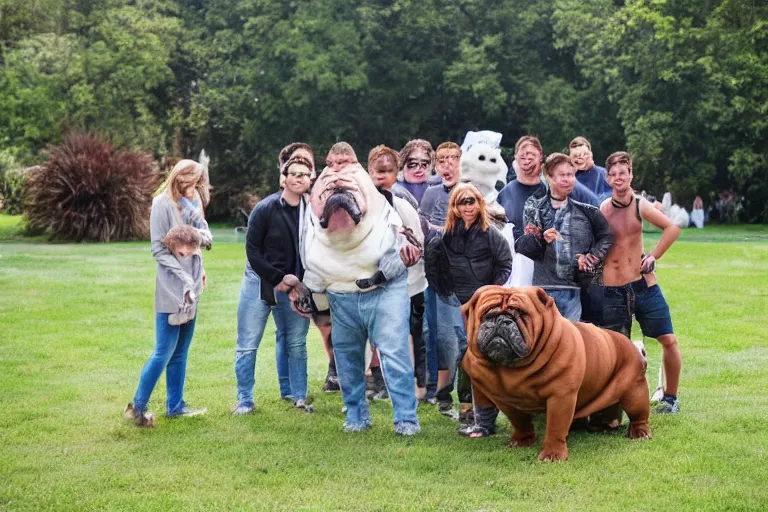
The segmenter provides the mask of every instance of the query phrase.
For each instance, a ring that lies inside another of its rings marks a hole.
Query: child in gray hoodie
[[[185,293],[182,282],[168,281],[164,282],[169,292],[177,297],[179,304],[178,312],[169,314],[168,321],[169,325],[182,325],[196,317],[196,306],[203,289],[202,277],[203,273],[202,257],[200,247],[203,241],[199,230],[192,226],[187,224],[174,226],[163,239],[163,243],[174,256],[182,267],[193,279],[193,287]]]

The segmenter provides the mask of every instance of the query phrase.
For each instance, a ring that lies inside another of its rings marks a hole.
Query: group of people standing
[[[473,407],[471,384],[459,365],[468,344],[460,309],[481,286],[530,284],[542,287],[554,300],[561,314],[570,320],[589,322],[630,335],[633,317],[637,319],[645,335],[659,340],[663,348],[663,365],[667,378],[659,413],[678,413],[677,389],[682,364],[668,306],[655,279],[655,265],[679,235],[680,229],[630,187],[633,174],[631,155],[620,151],[609,156],[605,169],[594,164],[590,143],[581,136],[570,142],[568,154],[554,153],[545,158],[539,139],[526,135],[517,141],[513,165],[515,176],[499,193],[497,200],[512,225],[513,243],[503,236],[499,220],[491,217],[485,199],[475,186],[461,181],[459,164],[463,150],[454,142],[444,142],[434,149],[428,141],[415,138],[398,151],[381,145],[370,150],[366,167],[371,179],[416,240],[399,253],[407,269],[408,322],[393,322],[390,334],[410,348],[409,369],[412,379],[400,379],[400,372],[383,370],[375,349],[367,360],[366,396],[370,399],[413,397],[414,402],[435,404],[440,413],[460,422],[459,433],[473,438],[494,434],[497,409]],[[308,399],[306,338],[311,321],[292,307],[292,292],[303,279],[302,235],[312,214],[307,195],[317,176],[313,151],[304,143],[291,143],[279,153],[280,190],[260,201],[249,216],[246,240],[246,261],[238,308],[235,364],[238,400],[231,414],[242,415],[254,412],[255,359],[271,312],[276,328],[276,362],[281,397],[292,402],[297,410],[313,412]],[[134,399],[125,410],[125,416],[140,426],[154,426],[154,416],[146,410],[149,397],[162,372],[167,371],[167,417],[203,414],[204,410],[187,408],[183,398],[186,355],[194,332],[197,302],[205,280],[200,247],[210,246],[211,236],[201,211],[208,200],[208,172],[192,160],[183,160],[176,165],[153,202],[150,224],[152,253],[157,263],[155,350],[143,369]],[[322,391],[348,393],[349,369],[336,365],[336,357],[348,340],[334,348],[332,318],[343,319],[343,294],[334,294],[328,319],[314,317],[330,363]],[[346,142],[336,143],[327,154],[324,171],[337,171],[359,163],[354,149]],[[662,229],[661,239],[649,253],[643,253],[642,224],[644,220]],[[398,421],[396,409],[395,432],[410,436],[419,431],[418,420]],[[373,280],[360,287],[372,291],[387,284]],[[182,243],[173,243],[182,227],[187,233]],[[453,392],[458,393],[459,409],[454,407]]]

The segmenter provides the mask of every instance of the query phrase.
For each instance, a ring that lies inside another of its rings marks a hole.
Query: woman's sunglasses
[[[411,170],[416,169],[420,167],[424,169],[428,169],[430,165],[430,161],[426,160],[420,160],[412,159],[407,161],[405,167]]]
[[[468,197],[462,199],[458,201],[458,205],[461,206],[465,206],[463,205],[469,206],[473,205],[476,203],[476,199],[472,197]]]

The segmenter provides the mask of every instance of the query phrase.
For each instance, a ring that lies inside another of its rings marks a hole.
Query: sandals
[[[495,434],[496,431],[495,426],[491,428],[478,425],[469,425],[459,428],[458,432],[460,435],[472,438],[482,438],[489,437]]]

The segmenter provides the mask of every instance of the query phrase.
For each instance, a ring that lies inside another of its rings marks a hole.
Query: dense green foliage
[[[768,8],[764,3],[739,0],[679,1],[649,0],[314,0],[310,1],[228,0],[0,0],[0,146],[27,164],[40,163],[39,152],[73,126],[108,134],[116,143],[152,151],[157,156],[194,156],[203,146],[211,153],[213,185],[246,185],[261,193],[276,185],[275,158],[280,147],[293,140],[308,141],[320,154],[338,139],[350,141],[363,158],[370,147],[382,142],[397,148],[416,135],[437,143],[446,140],[460,141],[467,129],[493,129],[503,133],[505,147],[527,132],[539,135],[547,152],[562,150],[576,134],[591,139],[598,164],[614,150],[627,149],[636,156],[637,186],[659,196],[669,189],[686,208],[697,194],[709,205],[723,189],[745,197],[745,221],[768,221]]]
[[[22,197],[25,180],[25,170],[18,167],[16,160],[8,151],[0,150],[0,211],[9,215],[17,215],[22,213]]]

